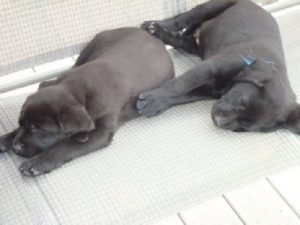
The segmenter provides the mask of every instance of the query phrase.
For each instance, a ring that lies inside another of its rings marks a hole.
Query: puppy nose
[[[15,152],[21,152],[24,148],[24,144],[20,143],[13,143],[12,147]]]

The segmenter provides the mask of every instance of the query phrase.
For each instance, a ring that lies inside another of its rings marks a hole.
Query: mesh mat
[[[211,101],[206,101],[175,107],[158,117],[151,119],[140,118],[128,123],[118,131],[111,146],[105,149],[80,158],[47,175],[34,179],[27,179],[20,176],[17,168],[20,163],[21,159],[11,154],[4,154],[0,156],[0,169],[1,173],[0,186],[0,224],[10,225],[41,224],[60,224],[69,225],[78,224],[129,225],[148,224],[166,215],[219,194],[248,183],[299,163],[300,159],[300,146],[299,137],[289,132],[283,130],[270,134],[245,133],[238,134],[215,128],[210,117]],[[298,75],[300,52],[300,35],[299,30],[300,8],[278,17],[284,41],[290,78],[295,91],[300,97],[300,79]],[[0,106],[2,122],[0,124],[1,133],[11,130],[16,126],[18,112],[26,96],[16,92],[16,96],[1,97]],[[172,50],[171,54],[175,61],[176,70],[179,75],[197,63],[198,59]]]
[[[111,1],[99,0],[91,0],[87,1],[75,0],[49,0],[45,1],[33,0],[24,0],[20,1],[8,0],[1,0],[0,9],[0,25],[1,29],[0,36],[1,49],[0,60],[0,76],[20,69],[27,68],[73,55],[78,53],[84,43],[101,30],[109,29],[121,26],[131,26],[138,25],[143,21],[150,18],[162,18],[170,16],[173,12],[173,5],[172,1],[166,0],[155,0],[151,1],[145,0],[115,0]]]

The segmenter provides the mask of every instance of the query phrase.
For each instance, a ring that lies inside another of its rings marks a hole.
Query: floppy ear
[[[95,129],[95,124],[91,117],[89,115],[84,107],[78,104],[79,105],[72,106],[64,110],[58,120],[62,131],[64,133],[67,135],[71,135],[76,134],[82,132],[88,132],[94,129]]]
[[[270,81],[272,76],[266,72],[267,73],[263,73],[259,71],[246,69],[237,76],[235,80],[237,81],[241,81],[253,83],[254,84],[260,88],[261,88],[269,81]]]
[[[300,106],[298,103],[297,105],[294,109],[289,115],[284,125],[284,127],[293,132],[297,134],[300,134]]]

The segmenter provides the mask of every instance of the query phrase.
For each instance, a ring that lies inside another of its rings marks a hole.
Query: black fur
[[[194,68],[178,77],[163,84],[158,88],[142,93],[137,103],[140,113],[148,117],[157,115],[174,105],[212,98],[218,99],[212,110],[212,119],[218,127],[235,131],[271,131],[281,127],[285,127],[300,134],[299,117],[299,107],[296,102],[296,98],[292,90],[288,79],[280,33],[276,21],[270,14],[250,0],[211,0],[175,17],[161,21],[148,21],[143,23],[142,28],[166,43],[175,47],[197,55],[203,59],[200,65]]]
[[[20,170],[24,175],[35,176],[48,172],[77,157],[108,146],[111,142],[115,132],[125,122],[138,116],[135,105],[138,95],[142,92],[156,87],[168,79],[174,77],[173,64],[162,42],[141,29],[137,28],[121,28],[114,30],[101,32],[90,42],[80,55],[74,67],[55,80],[44,82],[36,93],[28,97],[22,108],[19,120],[19,127],[14,131],[0,138],[0,151],[14,150],[19,155],[32,158],[20,165]]]

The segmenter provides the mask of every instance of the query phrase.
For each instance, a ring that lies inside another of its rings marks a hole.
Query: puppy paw
[[[152,35],[158,38],[161,36],[162,32],[164,32],[163,28],[158,25],[155,21],[145,21],[141,26],[141,28],[145,30]]]
[[[19,171],[25,176],[35,177],[43,174],[48,173],[54,169],[56,167],[51,162],[41,161],[37,158],[34,158],[27,161],[23,162],[19,168]]]
[[[167,96],[165,91],[160,89],[156,89],[149,91],[145,92],[140,95],[136,105],[139,113],[147,117],[151,117],[156,116],[160,114],[166,110],[171,106],[170,102],[170,98]]]

